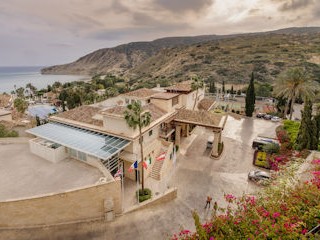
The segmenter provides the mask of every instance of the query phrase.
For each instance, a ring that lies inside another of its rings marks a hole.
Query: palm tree
[[[300,96],[304,98],[313,99],[315,95],[315,92],[319,87],[318,83],[312,80],[310,76],[304,69],[298,68],[293,68],[288,70],[284,73],[280,75],[276,82],[275,87],[275,92],[277,97],[283,97],[287,99],[287,101],[284,112],[284,116],[286,116],[289,106],[291,100],[290,115],[290,121],[292,118],[293,106],[295,102],[296,98]]]
[[[141,166],[142,182],[142,192],[144,192],[144,172],[143,161],[144,157],[143,152],[143,143],[142,132],[142,128],[147,126],[150,124],[151,120],[151,116],[150,112],[144,112],[140,102],[138,101],[134,101],[134,102],[128,105],[127,104],[127,108],[124,113],[124,117],[129,127],[135,130],[138,126],[139,132],[139,139],[141,158],[141,162],[142,168]]]
[[[196,105],[198,96],[198,92],[200,88],[203,88],[204,84],[203,80],[199,78],[196,76],[192,78],[192,80],[191,87],[194,92],[196,89],[196,96],[194,101],[193,110],[194,110]]]

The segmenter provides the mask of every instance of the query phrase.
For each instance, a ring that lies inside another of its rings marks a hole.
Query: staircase
[[[165,160],[158,161],[160,160],[156,160],[152,168],[152,170],[150,176],[154,179],[159,181],[160,179],[160,174],[164,161]]]

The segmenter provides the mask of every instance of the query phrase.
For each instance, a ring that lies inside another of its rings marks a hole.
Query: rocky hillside
[[[54,66],[43,69],[42,73],[55,74],[83,74],[110,73],[122,75],[128,78],[143,82],[156,79],[183,80],[193,74],[197,74],[204,78],[213,77],[220,81],[239,82],[246,81],[250,72],[255,71],[259,80],[271,81],[283,70],[291,66],[306,66],[320,82],[320,28],[314,27],[312,28],[289,28],[270,32],[260,33],[229,35],[214,35],[190,37],[180,37],[164,38],[149,42],[138,42],[121,45],[114,48],[101,49],[87,55],[70,64]]]
[[[196,43],[204,42],[219,38],[223,36],[209,35],[207,36],[183,37],[175,37],[163,38],[148,42],[134,42],[117,46],[118,47],[110,48],[100,49],[84,56],[80,58],[76,61],[68,64],[52,66],[42,69],[42,74],[86,74],[93,75],[97,73],[109,73],[120,74],[125,72],[128,70],[137,66],[150,57],[154,55],[163,49],[172,47],[188,45]]]
[[[251,72],[254,71],[258,80],[271,82],[281,72],[289,67],[296,66],[304,66],[312,73],[317,80],[320,81],[320,33],[316,33],[303,35],[295,35],[279,34],[269,33],[271,34],[260,35],[238,36],[221,40],[216,40],[200,44],[193,45],[162,50],[139,65],[125,73],[131,78],[141,81],[146,81],[152,79],[169,79],[180,80],[185,79],[192,75],[196,74],[204,78],[212,77],[219,81],[225,80],[226,82],[243,83],[248,80]]]

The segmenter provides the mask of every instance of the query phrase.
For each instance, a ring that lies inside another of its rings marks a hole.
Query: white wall
[[[35,139],[33,139],[29,140],[30,151],[34,154],[41,157],[42,158],[54,163],[58,162],[68,157],[68,155],[65,147],[64,146],[60,146],[60,147],[55,149],[42,145],[38,142],[36,142],[42,139],[37,138]]]
[[[119,135],[130,137],[132,137],[136,134],[138,133],[138,129],[134,130],[128,126],[124,118],[122,117],[112,116],[103,116],[103,126],[106,131],[112,133]]]

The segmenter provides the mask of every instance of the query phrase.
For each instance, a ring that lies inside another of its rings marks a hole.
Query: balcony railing
[[[165,138],[169,138],[167,137],[171,136],[171,134],[175,132],[175,128],[171,127],[167,127],[169,128],[164,128],[160,129],[160,134],[159,132],[160,137]]]

